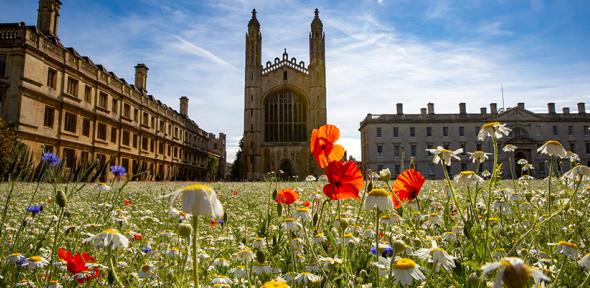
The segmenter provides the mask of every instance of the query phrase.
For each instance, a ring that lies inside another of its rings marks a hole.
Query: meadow
[[[111,168],[115,180],[108,183],[8,182],[0,184],[2,207],[0,244],[0,286],[6,287],[325,287],[590,287],[590,251],[588,166],[578,165],[561,175],[535,180],[525,174],[518,178],[501,180],[495,171],[484,173],[465,171],[438,181],[424,181],[416,170],[409,169],[394,179],[387,170],[359,177],[357,166],[347,162],[329,161],[325,175],[316,179],[310,176],[305,182],[280,182],[280,172],[268,174],[264,182],[186,183],[178,182],[127,182],[124,171]],[[452,151],[446,150],[438,154],[432,151],[442,169],[453,160]],[[550,155],[551,164],[571,160]]]

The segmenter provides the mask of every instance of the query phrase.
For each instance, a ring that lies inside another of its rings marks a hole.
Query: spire
[[[260,23],[258,21],[256,17],[257,12],[256,9],[253,9],[252,12],[252,17],[249,22],[248,24],[248,28],[249,27],[259,28],[260,27]]]
[[[311,24],[312,31],[319,31],[323,29],[323,25],[319,17],[319,9],[316,8],[314,12],[315,15],[313,20]]]

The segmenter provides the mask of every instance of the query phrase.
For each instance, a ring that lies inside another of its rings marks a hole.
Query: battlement
[[[297,62],[297,58],[293,57],[289,60],[288,54],[285,50],[282,56],[282,59],[278,57],[275,58],[273,64],[271,61],[267,61],[266,66],[262,66],[262,76],[279,69],[284,66],[286,66],[295,69],[295,70],[308,75],[309,72],[305,65],[304,61]]]

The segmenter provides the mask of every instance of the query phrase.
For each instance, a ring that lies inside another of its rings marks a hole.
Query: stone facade
[[[133,174],[144,172],[148,179],[159,180],[186,179],[202,179],[206,174],[209,141],[218,142],[214,134],[207,133],[188,117],[188,97],[180,97],[180,114],[147,93],[148,66],[141,64],[135,65],[135,81],[132,85],[100,65],[95,64],[87,57],[79,55],[75,49],[63,47],[57,35],[59,13],[61,2],[57,0],[40,0],[39,5],[38,26],[27,26],[23,23],[13,24],[0,24],[0,115],[17,127],[20,138],[32,151],[35,159],[39,159],[44,150],[56,153],[62,157],[68,167],[88,163],[96,159],[124,166]],[[225,135],[219,134],[223,139],[215,153],[225,158]]]
[[[564,107],[561,114],[556,112],[554,103],[549,103],[547,113],[536,113],[526,110],[524,102],[514,107],[498,111],[496,102],[490,105],[490,114],[486,108],[481,108],[480,113],[466,113],[465,103],[459,103],[459,114],[435,114],[434,104],[429,103],[426,108],[422,108],[420,114],[403,114],[403,104],[398,103],[396,114],[368,114],[360,125],[363,169],[375,171],[388,167],[393,174],[397,174],[409,165],[412,158],[417,169],[430,179],[444,178],[442,168],[432,163],[432,156],[426,149],[441,146],[454,150],[462,147],[466,153],[481,150],[492,153],[491,141],[479,142],[477,135],[482,124],[495,121],[506,123],[512,130],[512,134],[499,140],[500,149],[506,144],[512,144],[518,147],[514,155],[516,160],[524,158],[535,167],[531,175],[535,177],[546,177],[548,172],[547,157],[537,154],[536,149],[549,139],[560,141],[566,150],[571,150],[579,155],[583,164],[590,165],[590,114],[585,113],[585,103],[579,103],[577,113],[570,113],[569,108]],[[477,170],[476,165],[469,160],[469,154],[461,155],[462,160],[454,162],[450,169],[452,175],[464,170]],[[503,177],[510,177],[507,154],[500,153],[499,161],[504,163]],[[492,161],[486,161],[481,168],[491,171]],[[515,173],[520,176],[520,170]]]
[[[312,130],[326,123],[326,86],[325,41],[322,23],[317,8],[311,24],[311,31],[309,36],[310,56],[310,64],[306,66],[304,62],[288,56],[286,49],[281,58],[276,57],[273,62],[269,61],[262,65],[262,36],[255,9],[249,22],[246,37],[244,131],[244,142],[243,161],[247,179],[261,179],[265,172],[281,170],[288,175],[302,178],[310,174],[317,174],[317,170],[310,154],[308,142]]]

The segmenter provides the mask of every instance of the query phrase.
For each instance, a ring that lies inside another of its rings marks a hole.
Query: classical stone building
[[[578,111],[571,114],[569,108],[564,107],[561,114],[556,112],[554,103],[548,103],[548,113],[535,113],[526,109],[524,103],[519,103],[517,106],[498,111],[496,103],[490,104],[490,114],[484,106],[479,113],[467,113],[465,103],[459,103],[459,114],[438,114],[434,112],[434,104],[429,103],[426,108],[422,108],[420,114],[403,114],[403,104],[398,103],[396,114],[368,114],[360,125],[363,169],[375,171],[388,167],[393,174],[398,174],[403,168],[407,168],[411,159],[422,173],[430,179],[444,178],[442,168],[432,163],[432,155],[425,150],[441,146],[454,150],[462,147],[466,152],[481,150],[492,153],[491,141],[479,142],[477,135],[482,124],[495,121],[505,123],[512,129],[512,133],[499,141],[500,149],[506,144],[514,144],[519,148],[515,153],[516,160],[524,158],[535,167],[531,174],[536,177],[544,177],[548,175],[547,157],[537,154],[536,150],[546,141],[551,139],[560,141],[566,150],[573,151],[579,155],[583,164],[590,164],[590,114],[585,113],[585,103],[578,103]],[[471,162],[468,154],[464,153],[461,161],[457,161],[450,167],[450,173],[454,174],[464,170],[476,170],[476,165]],[[500,161],[504,163],[503,175],[508,178],[510,174],[506,153],[500,153]],[[481,168],[491,171],[492,161],[487,161]],[[517,168],[516,174],[521,176],[521,171]]]
[[[216,155],[225,158],[225,134],[219,134],[224,140],[218,144],[214,134],[207,133],[188,117],[188,97],[180,97],[180,113],[148,94],[147,87],[148,66],[141,64],[135,65],[135,82],[131,84],[84,56],[79,55],[76,50],[62,45],[57,35],[61,2],[57,0],[39,0],[38,26],[27,26],[23,23],[11,24],[0,24],[0,115],[17,127],[19,137],[32,151],[35,159],[39,159],[43,151],[55,152],[63,158],[67,167],[83,164],[97,159],[126,167],[133,174],[144,171],[148,179],[162,180],[175,179],[202,179],[206,173],[209,142],[217,142]]]
[[[243,161],[247,179],[261,179],[265,172],[281,170],[290,175],[304,177],[317,171],[310,155],[308,141],[312,130],[326,123],[326,86],[325,41],[322,22],[319,17],[319,12],[316,8],[309,36],[310,65],[306,65],[303,61],[298,61],[295,57],[289,58],[286,49],[282,56],[262,64],[262,35],[260,31],[260,24],[256,16],[256,11],[252,10],[252,17],[248,24],[248,31],[246,35],[246,45],[244,109],[244,142]]]

